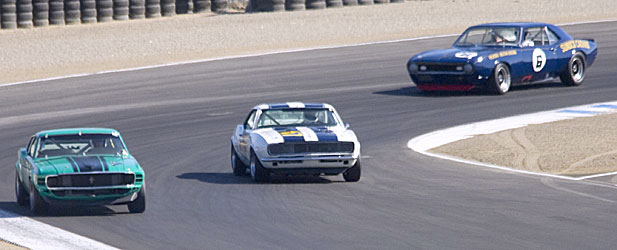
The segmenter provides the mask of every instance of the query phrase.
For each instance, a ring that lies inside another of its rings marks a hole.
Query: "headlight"
[[[478,62],[476,63],[480,63],[483,62],[484,58],[481,56],[479,57],[478,57],[476,61]]]
[[[473,70],[473,66],[470,64],[465,64],[464,67],[464,71],[467,73],[471,73]]]
[[[408,69],[410,73],[414,73],[417,72],[418,68],[417,64],[413,63],[412,63],[408,65]]]

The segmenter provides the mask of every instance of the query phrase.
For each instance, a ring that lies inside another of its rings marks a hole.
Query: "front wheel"
[[[584,79],[585,75],[586,63],[585,58],[579,51],[570,59],[567,70],[560,75],[561,80],[565,85],[572,86],[577,86],[581,85]]]
[[[269,179],[269,173],[267,169],[265,169],[253,151],[251,151],[251,159],[250,164],[251,176],[253,180],[254,181],[259,183],[263,182],[267,182]]]
[[[145,188],[145,183],[143,183],[141,188],[138,192],[137,194],[137,198],[132,202],[127,204],[130,213],[142,213],[145,211],[146,205],[146,198],[145,193],[146,195]]]
[[[25,190],[21,181],[20,181],[18,172],[16,172],[15,179],[15,189],[16,199],[17,203],[21,206],[23,206],[27,205],[27,202],[28,198]]]
[[[354,166],[350,168],[346,171],[343,173],[343,177],[346,182],[357,182],[360,180],[361,174],[361,165],[359,157],[358,159],[354,165]]]
[[[231,164],[234,176],[241,176],[245,174],[246,172],[246,167],[238,157],[233,145],[231,147]]]
[[[29,197],[30,209],[34,214],[42,214],[46,212],[47,212],[48,206],[44,200],[41,197],[38,191],[35,187],[33,183],[29,184],[31,185]]]
[[[500,62],[495,68],[492,75],[489,80],[489,89],[493,94],[502,95],[508,92],[510,88],[511,84],[511,75],[508,66]]]

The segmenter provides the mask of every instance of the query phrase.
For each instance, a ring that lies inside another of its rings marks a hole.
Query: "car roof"
[[[521,27],[526,28],[530,27],[547,26],[554,26],[552,25],[547,23],[535,22],[498,22],[494,23],[490,23],[475,25],[470,27],[470,28],[479,27]]]
[[[287,102],[283,103],[275,103],[261,104],[254,107],[253,108],[253,109],[258,110],[281,109],[298,108],[298,109],[309,108],[322,108],[333,109],[333,106],[329,104],[325,103],[313,103],[293,102]]]
[[[61,129],[46,130],[36,133],[37,138],[38,137],[48,135],[60,135],[81,134],[104,134],[119,135],[119,132],[117,130],[108,128],[63,128]]]

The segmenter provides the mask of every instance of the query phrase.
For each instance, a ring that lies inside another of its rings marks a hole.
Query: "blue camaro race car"
[[[511,86],[550,81],[559,78],[565,84],[569,86],[578,86],[583,82],[585,75],[585,70],[593,64],[597,54],[597,47],[594,39],[575,40],[559,27],[544,23],[492,23],[469,27],[456,41],[452,48],[427,51],[414,56],[407,62],[407,69],[412,80],[421,91],[464,91],[476,88],[484,88],[495,94],[504,94],[509,91]]]

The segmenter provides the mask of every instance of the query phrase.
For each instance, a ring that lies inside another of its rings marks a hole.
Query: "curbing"
[[[462,125],[436,131],[415,137],[408,142],[407,146],[411,149],[422,154],[443,159],[475,165],[526,174],[558,178],[572,180],[581,180],[610,175],[617,175],[617,172],[613,172],[586,176],[576,177],[533,172],[515,169],[507,167],[469,160],[459,158],[447,155],[432,153],[429,150],[446,144],[480,135],[489,134],[506,130],[518,128],[534,124],[539,124],[583,117],[588,117],[605,114],[617,113],[617,101],[610,102],[596,103],[557,109],[553,110],[515,116]]]

